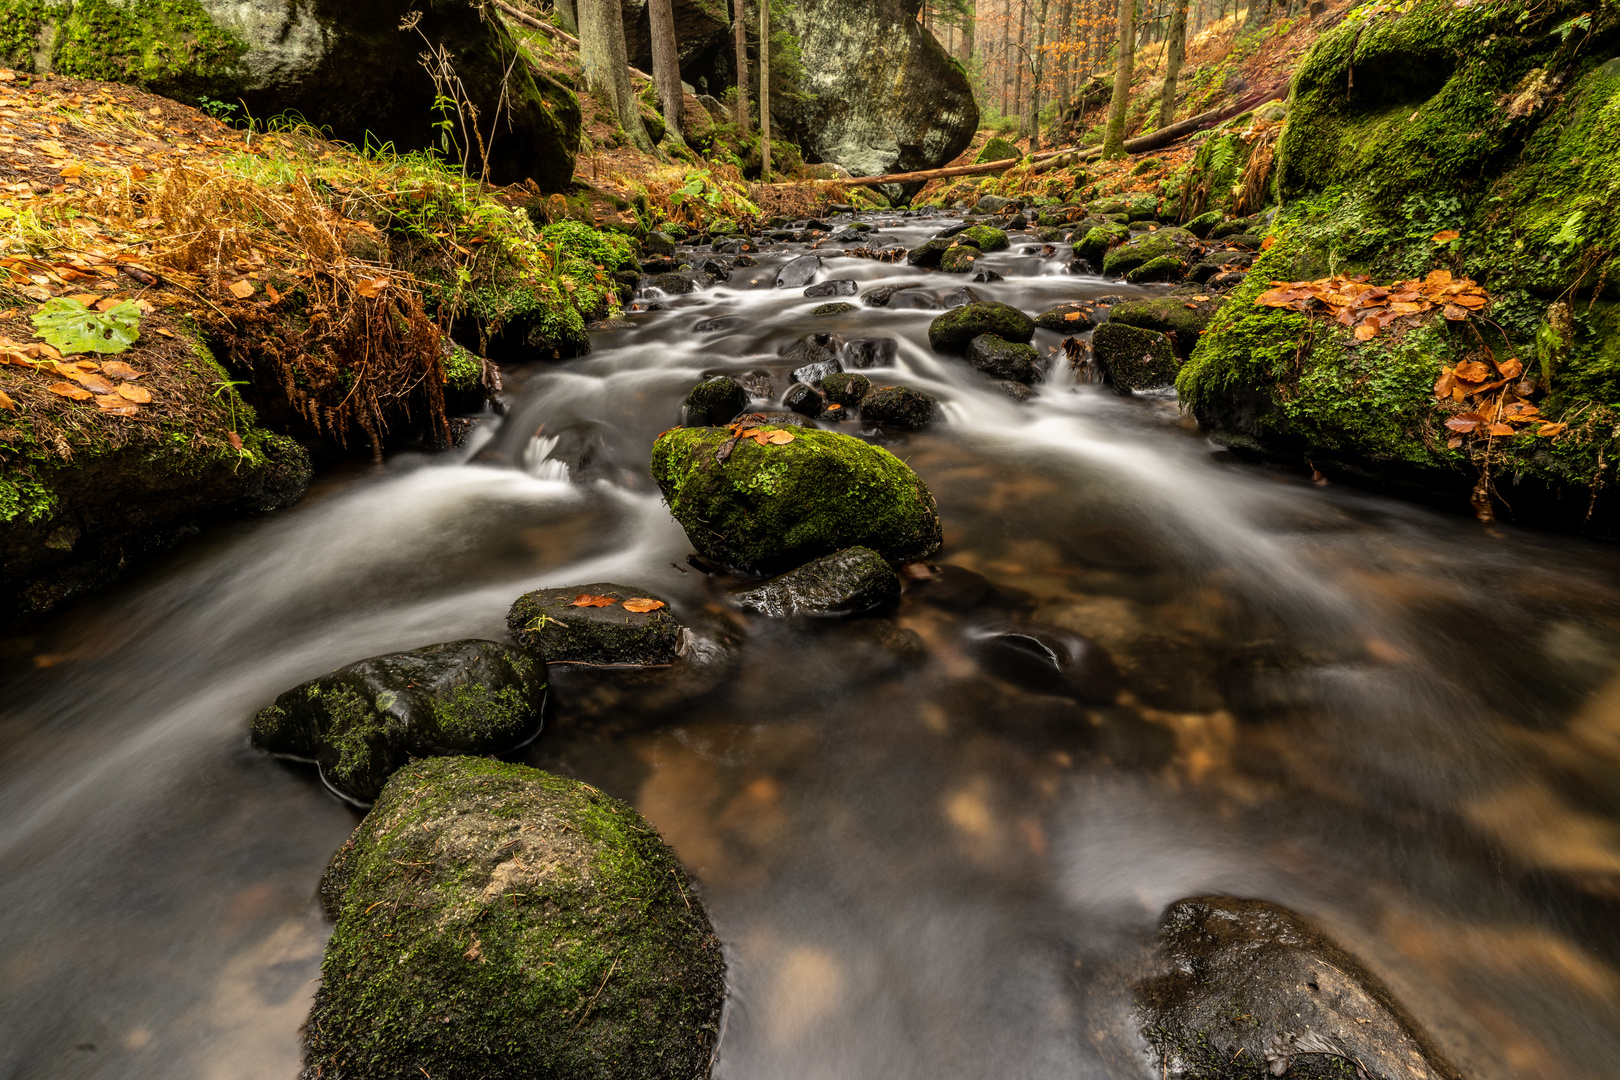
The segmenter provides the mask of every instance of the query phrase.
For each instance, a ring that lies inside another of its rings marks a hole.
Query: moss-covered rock
[[[690,1080],[707,1076],[724,996],[724,957],[692,882],[657,832],[630,807],[580,782],[517,765],[460,757],[425,760],[397,773],[355,834],[336,854],[322,882],[322,899],[336,923],[305,1034],[306,1075],[391,1080],[413,1075],[514,1080],[542,1075],[560,1080]]]
[[[1107,252],[1102,264],[1103,274],[1112,277],[1121,277],[1154,260],[1165,258],[1179,260],[1183,266],[1190,267],[1194,260],[1194,254],[1201,250],[1198,239],[1184,229],[1169,227],[1135,236]]]
[[[653,447],[652,472],[672,511],[696,549],[704,556],[740,568],[759,571],[782,570],[851,546],[870,547],[895,564],[925,557],[939,548],[943,535],[934,498],[916,474],[889,452],[850,436],[812,429],[795,430],[792,443],[762,445],[751,439],[738,441],[724,460],[717,460],[730,441],[724,431],[679,428],[662,434]]]
[[[727,424],[747,407],[749,400],[748,390],[739,382],[728,376],[715,376],[700,383],[691,390],[683,404],[683,424],[690,426],[714,426]]]
[[[1036,326],[1045,329],[1068,334],[1080,333],[1093,328],[1096,323],[1095,304],[1088,302],[1073,302],[1058,306],[1040,314],[1035,320]]]
[[[1173,385],[1181,365],[1168,338],[1162,333],[1108,321],[1098,327],[1092,338],[1093,354],[1116,391],[1127,394],[1135,391],[1165,388]]]
[[[942,272],[967,274],[974,271],[976,263],[982,254],[981,250],[971,245],[962,244],[950,247],[944,254],[940,262],[939,268]]]
[[[999,136],[989,139],[974,160],[975,164],[1019,159],[1023,156],[1022,151],[1013,143]]]
[[[1034,339],[1035,322],[1017,308],[999,302],[987,301],[968,303],[946,312],[933,320],[928,331],[930,347],[937,352],[961,353],[966,351],[970,342],[981,335],[989,334],[1010,342],[1027,344]]]
[[[1133,284],[1177,281],[1185,278],[1190,268],[1188,262],[1182,258],[1171,256],[1159,256],[1125,273],[1125,280]]]
[[[284,692],[251,722],[251,742],[256,748],[277,755],[315,762],[326,785],[355,803],[374,801],[390,776],[410,759],[439,755],[501,753],[530,741],[540,731],[547,687],[545,662],[493,641],[463,640],[365,659]]]
[[[969,344],[966,354],[969,363],[976,369],[995,379],[1027,383],[1040,379],[1039,355],[1031,345],[1006,341],[994,335],[985,334],[974,338]]]
[[[858,405],[871,389],[870,379],[857,373],[841,373],[828,376],[821,381],[820,389],[827,401],[847,407]]]
[[[920,430],[932,422],[938,415],[938,402],[932,396],[916,389],[902,386],[888,386],[874,389],[864,397],[860,404],[862,420],[867,423],[894,430]]]
[[[1010,242],[1006,231],[986,225],[973,225],[957,234],[956,240],[959,244],[970,245],[986,252],[1003,250],[1009,247]]]
[[[1195,216],[1186,222],[1184,227],[1195,236],[1202,239],[1210,235],[1211,230],[1221,223],[1224,215],[1219,210],[1211,210]]]
[[[1171,294],[1129,301],[1115,306],[1109,313],[1109,322],[1158,331],[1169,338],[1178,355],[1184,358],[1190,355],[1224,301],[1223,297],[1202,293],[1187,293],[1179,290]]]
[[[811,316],[822,317],[840,315],[849,312],[858,310],[858,306],[842,301],[837,301],[819,305],[810,312]]]
[[[1115,223],[1107,223],[1092,226],[1074,243],[1074,253],[1077,258],[1083,259],[1094,268],[1100,269],[1110,248],[1127,240],[1130,235],[1129,227]]]
[[[523,649],[552,663],[603,665],[661,665],[676,662],[681,650],[682,628],[664,600],[636,587],[599,583],[531,591],[515,600],[507,616],[508,631]],[[651,611],[633,611],[625,606],[625,601],[652,600],[662,605]],[[578,603],[582,598],[609,599],[612,603]],[[720,438],[728,437],[723,429],[701,429],[717,432]]]
[[[729,602],[745,611],[770,617],[838,617],[863,613],[899,597],[901,589],[899,578],[880,554],[865,547],[853,547],[815,560],[756,586],[731,592]]]
[[[945,253],[955,246],[954,239],[947,237],[935,237],[907,251],[907,264],[929,268],[938,267]]]

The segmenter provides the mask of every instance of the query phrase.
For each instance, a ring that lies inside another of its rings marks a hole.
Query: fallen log
[[[581,45],[579,40],[556,27],[542,21],[501,0],[493,0],[494,6],[507,16],[524,25],[561,40],[577,48]]]
[[[1037,164],[1066,155],[1075,155],[1079,161],[1095,160],[1101,156],[1101,145],[1048,151],[1025,158],[884,175],[843,179],[831,182],[849,186],[865,186],[893,183],[908,183],[999,172],[1024,164]],[[1279,84],[1246,96],[1238,101],[1179,121],[1162,129],[1125,141],[1124,148],[1128,155],[1161,148],[1186,136],[1233,118],[1277,96],[1284,86]]]

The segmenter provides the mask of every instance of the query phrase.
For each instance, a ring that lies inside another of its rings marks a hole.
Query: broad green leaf
[[[59,297],[46,302],[32,318],[37,335],[65,355],[89,353],[114,354],[126,351],[139,339],[140,308],[128,300],[104,312],[98,312],[71,298]]]

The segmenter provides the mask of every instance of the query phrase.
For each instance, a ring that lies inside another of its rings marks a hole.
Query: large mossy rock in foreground
[[[373,802],[390,776],[410,759],[438,755],[501,753],[529,742],[541,729],[547,686],[544,663],[499,642],[470,639],[368,658],[289,690],[256,716],[250,729],[253,746],[272,754],[317,762],[324,782],[340,794],[358,803]]]
[[[1159,925],[1159,972],[1134,989],[1143,1034],[1158,1059],[1154,1073],[1165,1077],[1237,1080],[1270,1074],[1308,1080],[1361,1076],[1371,1080],[1458,1080],[1459,1076],[1377,979],[1298,914],[1266,901],[1213,896],[1189,898],[1169,905]]]
[[[913,471],[890,452],[850,436],[813,429],[794,429],[792,443],[761,445],[751,438],[738,441],[724,462],[716,459],[732,438],[724,429],[674,429],[663,434],[653,446],[651,472],[694,547],[704,556],[745,570],[780,571],[849,547],[868,547],[893,564],[924,558],[940,548],[942,532],[934,497]]]
[[[582,117],[577,98],[563,86],[519,59],[517,42],[498,18],[482,18],[474,4],[399,0],[307,0],[180,0],[43,4],[37,0],[0,0],[0,61],[19,70],[125,82],[193,104],[205,98],[244,105],[251,115],[263,118],[293,112],[351,142],[393,143],[400,151],[437,146],[435,87],[419,59],[429,47],[446,49],[458,83],[479,111],[484,142],[489,147],[492,181],[506,185],[531,178],[547,190],[559,191],[570,182]],[[400,27],[414,13],[421,13],[414,30]]]
[[[672,613],[666,601],[635,587],[606,582],[531,591],[521,596],[510,608],[506,624],[517,644],[548,662],[608,666],[629,665],[638,666],[671,664],[679,658],[683,629]],[[612,603],[578,603],[583,598],[601,598]],[[632,609],[660,605],[646,612]]]
[[[1620,456],[1620,215],[1613,211],[1620,184],[1620,17],[1614,5],[1518,0],[1462,6],[1443,0],[1421,0],[1406,10],[1360,8],[1319,38],[1296,73],[1288,122],[1277,145],[1277,188],[1285,202],[1268,247],[1212,324],[1177,381],[1181,399],[1227,444],[1315,465],[1329,473],[1416,485],[1426,497],[1449,493],[1463,507],[1487,460],[1504,501],[1518,520],[1615,531],[1613,464]],[[1449,325],[1438,316],[1405,333],[1385,332],[1361,342],[1333,321],[1253,303],[1272,282],[1367,274],[1375,285],[1424,276],[1435,268],[1478,281],[1492,297],[1486,317]],[[1481,357],[1486,346],[1497,359],[1519,357],[1543,387],[1531,399],[1547,419],[1574,421],[1556,437],[1538,438],[1534,425],[1511,439],[1470,435],[1454,448],[1443,422],[1466,406],[1437,404],[1432,389],[1443,365]],[[1566,322],[1551,307],[1582,282]],[[1567,24],[1590,10],[1592,27],[1575,33]]]
[[[787,9],[785,28],[798,35],[805,96],[785,105],[787,127],[801,145],[823,161],[840,164],[858,177],[941,167],[966,149],[977,129],[979,116],[968,77],[928,30],[917,22],[915,0],[801,0]]]
[[[585,784],[521,766],[469,758],[442,758],[419,762],[396,774],[362,824],[334,858],[320,887],[324,904],[337,923],[323,960],[321,982],[306,1028],[306,1077],[389,1080],[423,1076],[488,1080],[700,1080],[707,1075],[725,993],[722,951],[688,876],[656,832],[633,809]]]

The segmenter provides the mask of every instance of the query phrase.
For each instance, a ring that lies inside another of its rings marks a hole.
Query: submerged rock
[[[613,583],[594,583],[584,585],[537,590],[524,594],[512,605],[507,618],[508,631],[521,647],[554,663],[605,665],[654,665],[674,663],[679,657],[683,630],[664,601],[644,590]],[[625,601],[652,601],[661,605],[650,611],[635,611],[625,606]],[[606,598],[611,604],[575,606],[576,600],[587,597]],[[707,430],[727,438],[724,428],[675,429],[679,430]]]
[[[793,442],[761,445],[751,438],[737,441],[723,461],[719,455],[732,440],[721,430],[679,428],[664,433],[652,447],[652,475],[696,550],[705,557],[746,570],[779,571],[852,546],[868,547],[895,563],[926,557],[941,545],[942,533],[934,497],[913,471],[889,452],[850,436],[812,429],[795,430]]]
[[[320,885],[323,904],[336,923],[305,1032],[305,1077],[393,1080],[415,1075],[506,1080],[544,1076],[561,1080],[690,1080],[708,1075],[724,997],[723,953],[690,878],[653,828],[630,807],[585,784],[521,766],[456,756],[420,762],[398,773],[354,834],[335,855]]]
[[[987,334],[975,338],[970,342],[967,352],[967,359],[974,368],[996,379],[1027,383],[1040,380],[1039,355],[1031,345],[1008,342],[996,336]]]
[[[838,315],[857,310],[856,306],[847,302],[837,301],[817,306],[811,311],[810,315],[820,317]]]
[[[860,370],[893,366],[898,350],[898,344],[893,338],[867,338],[865,339],[853,339],[845,343],[843,349],[844,361],[849,368]]]
[[[750,395],[740,382],[728,376],[715,376],[700,383],[690,391],[683,405],[683,423],[690,426],[712,426],[725,425],[746,408]]]
[[[1108,321],[1098,328],[1092,338],[1093,355],[1115,389],[1121,393],[1165,388],[1174,385],[1180,364],[1169,338],[1158,332]]]
[[[803,287],[809,284],[821,267],[821,259],[814,255],[802,255],[784,264],[779,270],[775,280],[775,288]]]
[[[899,578],[880,554],[865,547],[854,547],[820,558],[754,587],[733,592],[729,598],[734,605],[746,611],[770,617],[810,616],[823,617],[845,616],[867,611],[899,596],[901,590]]]
[[[827,400],[833,403],[845,406],[857,406],[870,390],[871,386],[870,380],[864,376],[852,373],[839,373],[825,378],[822,382],[820,388]]]
[[[973,339],[988,333],[1006,341],[1026,344],[1033,340],[1035,324],[1026,314],[1009,305],[992,301],[967,304],[942,314],[931,323],[928,332],[930,346],[937,352],[965,352]]]
[[[931,268],[939,267],[945,254],[956,246],[954,240],[940,235],[909,250],[907,254],[907,261],[910,265]]]
[[[375,799],[390,775],[412,758],[451,754],[493,754],[513,749],[531,740],[540,731],[547,684],[544,662],[495,641],[461,640],[361,660],[285,692],[253,719],[250,738],[253,746],[275,755],[315,761],[326,785],[353,802],[368,803]]]
[[[858,285],[855,279],[832,279],[808,286],[804,289],[804,295],[808,298],[816,298],[838,296],[851,296],[856,294],[858,290]]]
[[[921,287],[918,281],[878,286],[861,295],[861,301],[863,305],[871,307],[886,307],[896,293]]]
[[[896,430],[919,430],[932,422],[938,414],[938,401],[930,395],[906,386],[891,386],[872,389],[860,402],[862,420],[867,423]]]
[[[1267,901],[1214,896],[1189,898],[1170,905],[1159,920],[1159,974],[1135,987],[1142,1030],[1153,1051],[1157,1073],[1178,1080],[1223,1080],[1254,1077],[1261,1066],[1273,1076],[1361,1076],[1371,1080],[1460,1080],[1460,1074],[1439,1053],[1379,981],[1302,917]]]

